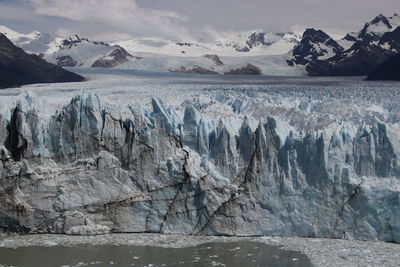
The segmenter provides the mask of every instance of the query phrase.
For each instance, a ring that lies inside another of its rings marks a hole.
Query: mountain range
[[[328,35],[320,30],[308,29],[304,32],[302,40],[294,48],[291,53],[293,58],[287,62],[294,66],[304,66],[307,74],[315,76],[360,76],[367,75],[373,71],[379,64],[400,52],[400,16],[396,14],[391,17],[387,17],[380,15],[375,18],[370,22],[366,23],[362,30],[357,33],[350,33],[340,40],[334,40]]]
[[[390,17],[379,15],[369,22],[358,32],[350,32],[337,41],[322,30],[310,28],[301,33],[289,32],[273,33],[261,31],[251,31],[225,35],[212,42],[205,41],[199,42],[190,41],[186,42],[176,41],[155,37],[145,37],[122,40],[116,40],[112,42],[95,41],[76,35],[65,37],[54,34],[35,32],[27,34],[22,34],[0,25],[0,32],[5,34],[15,45],[20,47],[29,53],[35,53],[47,61],[63,67],[108,67],[129,68],[152,71],[167,72],[181,72],[205,74],[245,74],[282,75],[297,76],[301,75],[322,76],[365,76],[370,73],[381,63],[400,52],[400,16],[395,14]]]

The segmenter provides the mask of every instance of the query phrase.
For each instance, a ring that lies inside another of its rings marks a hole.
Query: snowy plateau
[[[34,233],[62,233],[74,235],[90,235],[114,232],[241,236],[287,236],[333,238],[395,242],[400,244],[400,147],[399,84],[368,82],[355,78],[280,78],[245,76],[220,76],[156,73],[111,69],[76,68],[78,73],[88,78],[87,82],[29,86],[0,90],[0,225],[4,230]]]

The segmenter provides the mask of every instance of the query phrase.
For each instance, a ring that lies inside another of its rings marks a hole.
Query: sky
[[[142,36],[166,38],[178,41],[207,40],[212,40],[222,36],[227,37],[240,31],[258,30],[269,31],[288,31],[293,30],[300,31],[308,27],[320,28],[333,35],[341,35],[347,32],[360,30],[365,23],[381,13],[387,16],[391,16],[395,13],[400,13],[400,0],[0,0],[0,24],[15,30],[26,33],[35,30],[43,32],[53,32],[62,35],[79,34],[100,40],[111,40]]]

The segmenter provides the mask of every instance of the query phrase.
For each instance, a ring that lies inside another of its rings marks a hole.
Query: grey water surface
[[[24,247],[16,249],[12,249],[4,248],[0,249],[0,266],[29,266],[33,267],[74,266],[177,266],[191,267],[189,266],[208,266],[247,267],[254,266],[299,267],[312,266],[311,262],[305,255],[298,252],[285,250],[265,244],[253,242],[232,242],[228,243],[220,242],[218,243],[208,243],[194,247],[180,248],[165,248],[153,247],[101,245],[103,246],[82,245],[71,247],[53,246],[55,247]]]

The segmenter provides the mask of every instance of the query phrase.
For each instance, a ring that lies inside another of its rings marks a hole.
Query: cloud
[[[112,41],[120,38],[143,37],[161,37],[178,41],[195,41],[200,39],[208,41],[237,38],[237,34],[254,29],[279,32],[294,30],[299,31],[303,28],[310,27],[326,30],[338,36],[343,32],[359,30],[365,22],[380,13],[391,15],[395,12],[400,12],[399,0],[384,0],[376,1],[354,0],[213,0],[62,0],[0,0],[0,23],[16,30],[26,32],[36,30],[44,32],[57,32],[61,34],[75,33],[84,35],[94,40]],[[296,30],[293,25],[306,25]]]
[[[26,0],[34,7],[34,11],[39,15],[65,18],[70,20],[89,23],[96,27],[95,31],[100,32],[119,32],[123,34],[157,36],[172,38],[179,40],[187,38],[190,34],[188,23],[188,17],[173,11],[144,8],[139,7],[135,0],[70,0],[66,1],[54,0]]]
[[[5,22],[9,22],[10,24],[15,23],[23,23],[27,22],[32,21],[33,17],[36,17],[35,14],[20,2],[17,0],[13,1],[5,0],[0,0],[0,20]]]

